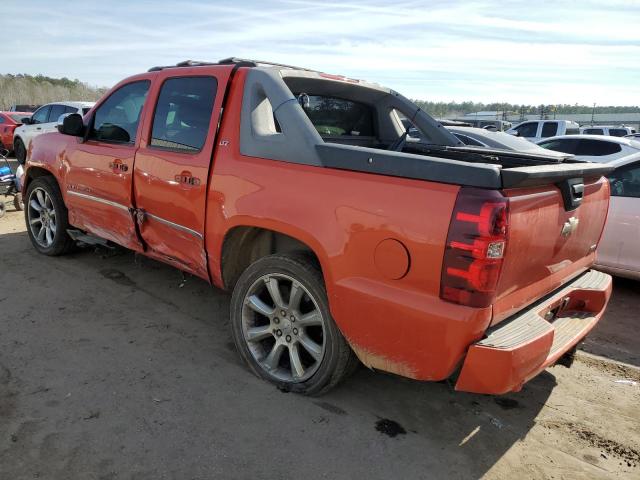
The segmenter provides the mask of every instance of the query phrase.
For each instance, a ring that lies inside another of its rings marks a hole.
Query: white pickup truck
[[[505,132],[515,136],[522,137],[534,142],[543,138],[563,135],[580,134],[580,126],[575,122],[567,120],[534,120],[523,122]]]

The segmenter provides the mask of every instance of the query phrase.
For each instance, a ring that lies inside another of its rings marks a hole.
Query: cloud
[[[634,21],[640,17],[640,2],[625,1],[537,2],[514,0],[510,2],[468,1],[322,1],[286,0],[271,2],[196,1],[86,2],[71,5],[33,0],[26,2],[6,2],[3,9],[5,18],[21,18],[30,27],[28,35],[12,35],[3,47],[3,65],[13,71],[79,78],[97,85],[111,85],[124,77],[158,64],[171,64],[187,58],[214,60],[234,55],[300,65],[383,83],[411,97],[436,100],[510,101],[516,103],[567,103],[636,104],[640,96],[640,32]]]

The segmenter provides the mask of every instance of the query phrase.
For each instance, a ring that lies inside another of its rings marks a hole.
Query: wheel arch
[[[308,255],[311,262],[315,262],[321,272],[326,283],[326,271],[323,267],[323,261],[326,257],[323,250],[310,246],[310,242],[272,228],[252,225],[237,225],[226,231],[222,244],[220,266],[223,289],[232,290],[243,271],[255,261],[265,256],[278,253],[302,252]]]
[[[45,176],[51,177],[58,183],[58,187],[60,187],[59,183],[57,179],[53,173],[49,170],[45,168],[38,166],[29,166],[26,171],[24,175],[24,180],[22,188],[22,192],[26,193],[30,183],[37,178]]]

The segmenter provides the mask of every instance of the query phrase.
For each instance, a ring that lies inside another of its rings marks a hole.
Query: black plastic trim
[[[323,144],[315,146],[323,166],[331,168],[392,176],[483,188],[501,189],[500,166],[489,164],[472,164],[454,160],[373,149],[335,144]]]

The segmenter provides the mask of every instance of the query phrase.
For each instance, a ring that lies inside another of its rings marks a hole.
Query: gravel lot
[[[640,291],[638,282],[617,281],[609,312],[582,348],[612,360],[581,353],[571,369],[552,367],[525,386],[521,393],[500,397],[456,393],[448,383],[419,383],[361,368],[348,382],[322,398],[309,398],[281,392],[254,377],[241,365],[232,344],[227,323],[229,296],[192,277],[184,281],[179,271],[123,251],[86,251],[62,258],[48,258],[34,253],[25,234],[22,214],[10,209],[0,227],[0,479],[174,479],[399,478],[640,478],[640,383],[640,357],[638,330]]]

